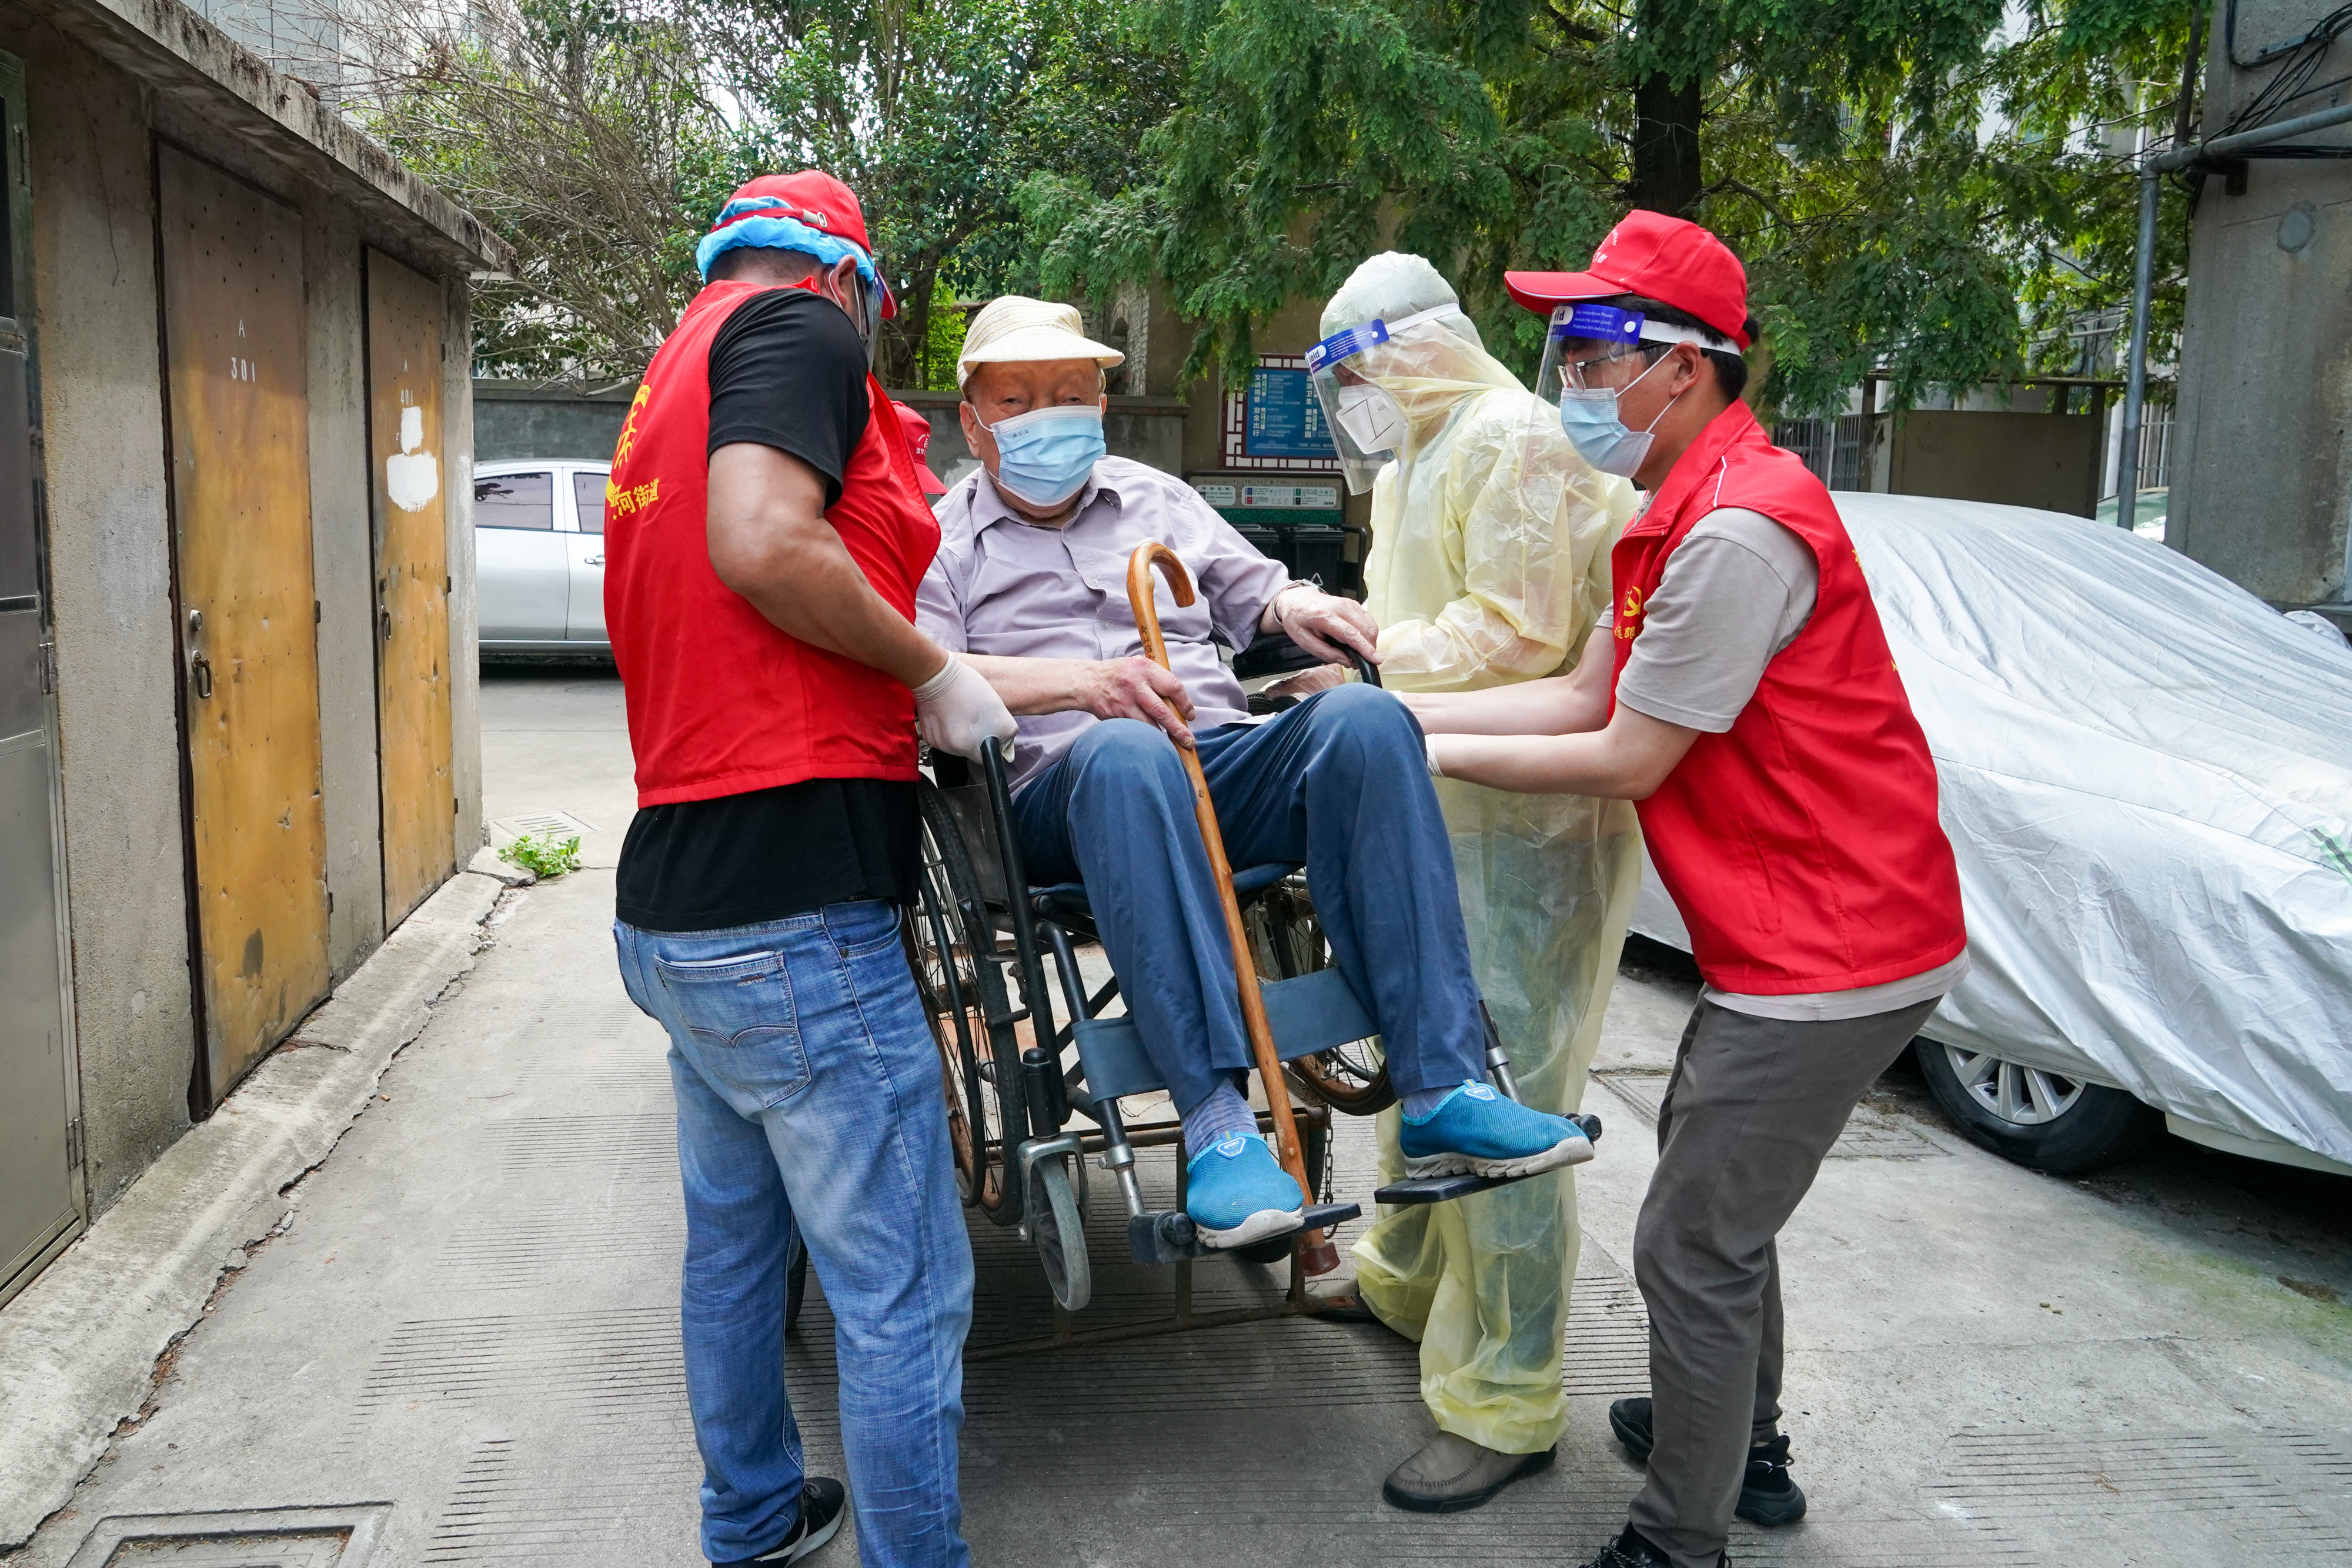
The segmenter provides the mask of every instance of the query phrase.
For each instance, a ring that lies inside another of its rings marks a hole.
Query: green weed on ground
[[[579,868],[580,838],[574,836],[560,841],[551,832],[541,835],[525,835],[509,842],[498,852],[500,860],[530,872],[541,880],[552,879]]]

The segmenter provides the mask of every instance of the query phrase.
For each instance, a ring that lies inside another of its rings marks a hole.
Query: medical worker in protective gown
[[[1387,393],[1402,414],[1401,441],[1374,484],[1367,604],[1380,623],[1382,684],[1401,693],[1470,690],[1560,674],[1576,666],[1609,604],[1611,547],[1635,507],[1631,485],[1591,470],[1568,441],[1558,420],[1490,353],[1437,269],[1420,256],[1387,252],[1360,266],[1322,313],[1325,339],[1378,319],[1391,335],[1347,360],[1354,377]],[[1561,1171],[1461,1201],[1388,1210],[1354,1247],[1362,1305],[1421,1344],[1422,1392],[1440,1431],[1394,1470],[1382,1490],[1390,1503],[1428,1512],[1478,1506],[1515,1479],[1548,1467],[1567,1419],[1559,1356],[1580,1240],[1572,1173]],[[1476,977],[1499,1028],[1524,1101],[1555,1113],[1578,1108],[1641,873],[1638,829],[1629,803],[1513,794],[1441,779],[1436,784],[1453,849]],[[1400,1177],[1397,1109],[1381,1118],[1382,1179]]]

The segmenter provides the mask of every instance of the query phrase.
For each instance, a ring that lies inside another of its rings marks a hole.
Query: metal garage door
[[[451,721],[446,495],[449,482],[442,413],[445,304],[439,284],[373,250],[367,256],[369,397],[377,610],[377,662],[385,925],[394,926],[452,873],[456,858]]]
[[[158,156],[164,330],[194,914],[203,1039],[192,1103],[208,1109],[327,992],[329,977],[316,620],[311,549],[301,241],[295,213],[270,196],[168,146]]]

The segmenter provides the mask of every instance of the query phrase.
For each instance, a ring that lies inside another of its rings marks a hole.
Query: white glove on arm
[[[922,740],[934,748],[979,761],[984,743],[994,740],[1008,761],[1012,756],[1018,725],[991,685],[972,668],[951,653],[942,670],[912,691],[918,709],[918,728]]]

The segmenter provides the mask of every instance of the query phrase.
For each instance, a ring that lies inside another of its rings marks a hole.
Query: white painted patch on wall
[[[401,454],[387,458],[387,495],[394,505],[405,511],[416,512],[432,501],[438,492],[438,464],[433,453],[422,449],[424,439],[422,408],[412,404],[401,410]]]

